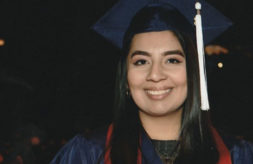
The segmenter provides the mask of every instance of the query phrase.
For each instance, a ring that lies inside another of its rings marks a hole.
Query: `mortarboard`
[[[196,14],[195,5],[196,0],[121,0],[113,6],[109,11],[94,24],[92,28],[98,33],[111,42],[116,46],[120,48],[122,47],[123,38],[126,31],[132,19],[137,12],[144,7],[152,3],[159,3],[163,5],[168,5],[173,7],[186,17],[190,24],[194,27],[194,19]],[[213,40],[223,32],[231,25],[231,21],[222,14],[217,10],[207,3],[202,0],[199,0],[202,6],[201,14],[203,19],[202,21],[203,27],[204,43],[206,44]]]
[[[113,6],[109,11],[92,26],[93,30],[94,30],[108,40],[117,47],[121,49],[123,45],[124,36],[126,32],[129,27],[132,20],[138,11],[147,6],[157,5],[179,13],[178,15],[173,15],[170,17],[174,19],[171,24],[172,26],[168,27],[163,25],[156,22],[154,27],[150,27],[150,31],[154,31],[173,30],[180,28],[194,38],[196,36],[199,58],[200,79],[201,101],[201,108],[208,111],[209,107],[207,92],[206,80],[205,71],[205,65],[203,56],[204,54],[204,43],[207,44],[216,38],[230,26],[232,25],[231,21],[209,4],[202,0],[198,0],[199,3],[195,6],[196,0],[121,0]],[[201,20],[200,9],[203,20]],[[195,24],[196,26],[196,33],[195,30]]]

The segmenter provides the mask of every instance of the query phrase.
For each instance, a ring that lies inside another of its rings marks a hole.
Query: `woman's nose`
[[[154,64],[150,67],[149,72],[147,76],[147,81],[151,81],[158,82],[162,80],[165,80],[167,77],[166,73],[165,73],[163,68],[161,64],[155,63],[157,64]]]

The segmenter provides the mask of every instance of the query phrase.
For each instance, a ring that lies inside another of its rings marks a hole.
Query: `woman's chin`
[[[146,115],[150,117],[167,117],[172,116],[178,113],[182,113],[180,111],[181,107],[180,109],[170,109],[172,110],[165,109],[161,109],[157,108],[159,109],[155,109],[151,111],[146,111],[140,110],[140,115]]]

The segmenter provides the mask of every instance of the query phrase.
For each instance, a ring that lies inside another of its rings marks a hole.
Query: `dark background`
[[[17,131],[25,132],[24,127],[35,127],[36,130],[27,130],[29,135],[40,134],[45,142],[51,139],[58,140],[64,139],[68,140],[76,134],[85,130],[98,127],[110,121],[113,102],[113,95],[114,77],[119,51],[94,32],[90,28],[117,0],[94,0],[90,1],[78,0],[67,1],[53,0],[0,0],[0,38],[5,39],[5,45],[0,48],[0,143],[13,143]],[[253,120],[250,112],[253,108],[253,89],[252,85],[253,79],[253,48],[252,44],[253,30],[253,11],[249,0],[242,1],[220,0],[207,1],[217,8],[233,21],[234,25],[212,43],[222,45],[230,50],[229,55],[207,56],[209,93],[212,110],[212,118],[215,125],[226,132],[252,141],[252,130]],[[223,62],[224,66],[221,70],[217,66],[217,62]]]

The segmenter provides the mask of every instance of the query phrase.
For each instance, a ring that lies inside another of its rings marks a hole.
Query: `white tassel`
[[[195,17],[196,34],[197,46],[198,55],[199,63],[200,82],[200,83],[201,109],[205,111],[209,110],[209,103],[207,89],[207,84],[205,68],[204,47],[203,41],[202,24],[200,12],[201,8],[201,5],[198,1],[195,5],[196,10],[197,8],[197,13]]]

